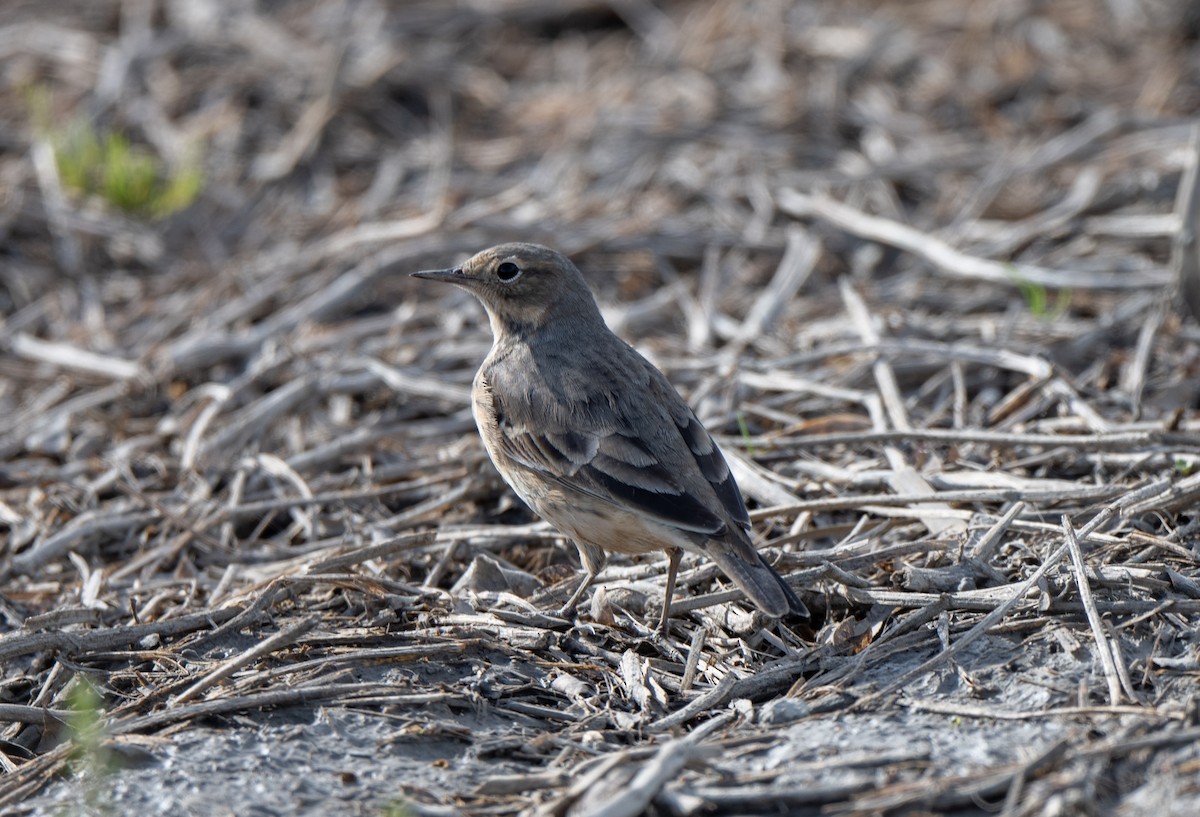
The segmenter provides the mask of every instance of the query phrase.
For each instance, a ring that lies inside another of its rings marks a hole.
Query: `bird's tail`
[[[746,538],[740,537],[735,534],[720,540],[709,540],[702,549],[749,599],[765,614],[775,618],[791,615],[803,618],[809,618],[809,611],[793,590]]]

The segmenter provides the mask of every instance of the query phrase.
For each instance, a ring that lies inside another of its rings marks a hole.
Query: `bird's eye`
[[[498,278],[503,282],[510,282],[514,280],[520,275],[521,271],[519,267],[514,263],[506,261],[498,265],[496,272]]]

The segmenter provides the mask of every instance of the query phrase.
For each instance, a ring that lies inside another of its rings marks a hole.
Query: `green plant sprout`
[[[1030,281],[1019,274],[1015,265],[1009,263],[1006,268],[1021,294],[1031,314],[1037,318],[1044,320],[1056,320],[1061,318],[1068,312],[1072,298],[1072,291],[1068,289],[1059,290],[1055,296],[1053,309],[1050,305],[1049,289],[1044,285]]]
[[[117,766],[116,756],[105,744],[106,732],[103,714],[103,698],[89,679],[78,676],[73,680],[67,696],[68,707],[72,714],[67,725],[72,747],[70,755],[72,773],[83,782],[83,807],[86,814],[112,814],[111,803],[107,802],[104,793],[103,781],[115,771]]]
[[[154,219],[163,218],[184,209],[191,204],[203,189],[203,175],[195,164],[173,169],[146,148],[132,144],[124,134],[113,132],[98,132],[88,124],[78,122],[51,136],[58,171],[65,189],[79,196],[96,196],[127,214]]]
[[[50,94],[43,88],[31,88],[26,95],[35,127],[51,145],[61,185],[68,194],[81,198],[94,197],[123,212],[140,218],[161,219],[185,209],[197,198],[204,186],[204,177],[198,161],[193,157],[178,167],[173,167],[147,147],[133,144],[126,135],[115,131],[101,130],[83,118],[77,118],[65,126],[52,123]]]
[[[755,452],[754,447],[751,442],[752,438],[747,422],[743,413],[739,411],[736,414],[736,419],[741,436],[746,449],[747,455],[753,457]]]

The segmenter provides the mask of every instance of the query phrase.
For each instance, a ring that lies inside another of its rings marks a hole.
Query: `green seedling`
[[[86,123],[76,123],[51,136],[59,175],[65,189],[79,197],[95,196],[117,209],[134,216],[157,219],[179,212],[191,204],[203,189],[203,175],[195,165],[172,169],[147,148],[132,144],[122,133],[98,132]]]
[[[146,146],[133,144],[126,135],[119,132],[99,129],[84,119],[78,118],[64,126],[53,122],[50,94],[43,89],[34,88],[26,94],[34,125],[43,137],[51,145],[61,185],[68,194],[80,199],[95,198],[116,209],[133,216],[154,220],[166,217],[185,209],[198,197],[204,186],[204,176],[195,158],[178,167],[172,166]]]
[[[753,457],[755,452],[754,447],[751,442],[752,436],[743,412],[736,412],[736,419],[741,436],[746,449],[747,455]]]
[[[94,685],[87,678],[75,677],[67,696],[68,706],[72,714],[68,722],[68,735],[72,746],[70,756],[70,767],[74,775],[83,784],[81,806],[84,814],[110,814],[114,811],[105,796],[104,782],[116,769],[116,757],[106,744],[106,733],[103,710],[103,700]]]
[[[1071,303],[1072,293],[1070,289],[1059,290],[1053,299],[1053,306],[1051,306],[1051,299],[1048,288],[1044,285],[1027,280],[1018,273],[1015,266],[1010,264],[1007,268],[1009,274],[1018,288],[1030,312],[1034,317],[1044,320],[1056,320],[1062,318],[1068,311]]]

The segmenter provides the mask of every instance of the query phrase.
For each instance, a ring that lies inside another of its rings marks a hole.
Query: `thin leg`
[[[663,638],[667,636],[668,630],[670,609],[674,591],[677,571],[681,557],[681,552],[679,548],[673,547],[667,550],[669,561],[664,600],[659,630]]]
[[[587,571],[584,578],[570,598],[557,613],[561,617],[573,616],[580,599],[585,592],[592,584],[596,578],[596,574],[589,571]]]
[[[607,560],[607,555],[602,549],[589,543],[576,541],[575,543],[580,557],[580,561],[586,575],[578,587],[564,606],[558,611],[558,615],[564,617],[572,616],[581,598],[586,591],[594,582],[598,575],[605,567]]]

